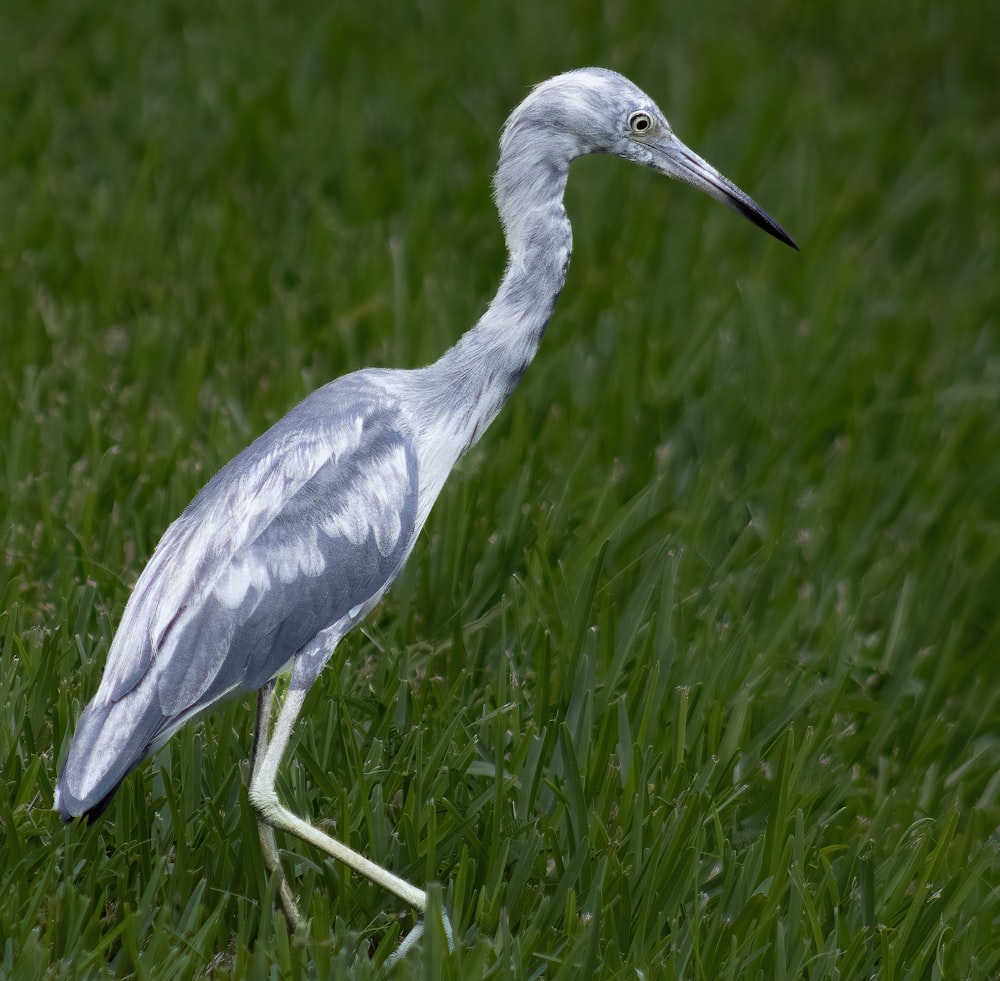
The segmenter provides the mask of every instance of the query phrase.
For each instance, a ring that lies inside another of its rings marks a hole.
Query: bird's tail
[[[92,821],[107,807],[118,787],[129,773],[139,765],[158,743],[165,721],[152,687],[146,698],[141,686],[119,701],[93,700],[81,715],[64,764],[58,777],[54,806],[67,823],[82,814]]]

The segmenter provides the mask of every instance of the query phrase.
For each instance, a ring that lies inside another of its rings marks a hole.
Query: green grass
[[[412,881],[436,881],[459,940],[451,955],[435,927],[398,976],[529,978],[990,978],[1000,972],[1000,287],[1000,132],[996,112],[997,5],[816,3],[543,4],[534,12],[471,4],[98,3],[8,3],[0,17],[0,864],[0,977],[375,977],[412,916],[399,902],[295,841],[281,840],[309,928],[289,939],[265,877],[245,788],[253,704],[234,702],[179,735],[127,781],[100,823],[64,828],[50,809],[55,775],[81,707],[93,693],[130,587],[162,532],[212,472],[315,386],[362,365],[415,366],[434,358],[480,314],[503,269],[503,244],[488,195],[498,128],[531,82],[589,62],[623,70],[659,100],[680,134],[770,210],[803,246],[797,256],[706,198],[615,160],[592,158],[575,165],[566,201],[575,225],[575,265],[540,354],[503,414],[450,480],[404,575],[361,632],[344,642],[310,695],[279,790],[289,804]]]

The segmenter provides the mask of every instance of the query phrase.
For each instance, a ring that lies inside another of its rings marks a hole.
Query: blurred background
[[[434,359],[480,316],[503,271],[505,248],[490,196],[499,127],[534,82],[589,63],[622,71],[658,101],[681,138],[756,199],[801,245],[798,256],[703,196],[618,160],[586,158],[573,166],[566,201],[576,241],[568,283],[537,359],[503,414],[450,480],[402,579],[363,631],[343,644],[309,701],[281,794],[405,876],[440,881],[461,942],[452,956],[430,935],[423,965],[441,976],[992,977],[998,968],[997,824],[1000,819],[1000,335],[1000,141],[996,57],[1000,8],[986,4],[821,2],[468,4],[7,2],[0,16],[0,818],[0,973],[33,977],[377,974],[409,913],[294,842],[286,861],[312,925],[293,944],[275,915],[243,789],[252,706],[235,703],[181,734],[127,782],[101,824],[64,830],[50,809],[56,769],[82,705],[93,693],[127,593],[163,531],[212,473],[315,387],[361,366],[415,367]]]

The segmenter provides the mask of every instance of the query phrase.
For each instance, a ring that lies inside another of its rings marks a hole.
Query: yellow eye
[[[640,110],[632,113],[628,120],[628,124],[631,131],[637,135],[641,135],[647,132],[653,126],[653,120],[649,113]]]

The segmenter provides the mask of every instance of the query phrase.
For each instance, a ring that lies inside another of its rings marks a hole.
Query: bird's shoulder
[[[281,515],[288,521],[314,498],[324,493],[331,502],[339,490],[357,482],[362,474],[406,465],[400,452],[410,441],[409,428],[398,401],[375,372],[365,371],[342,377],[313,392],[228,463],[202,489],[165,534],[156,552],[183,546],[220,558],[254,541]]]

